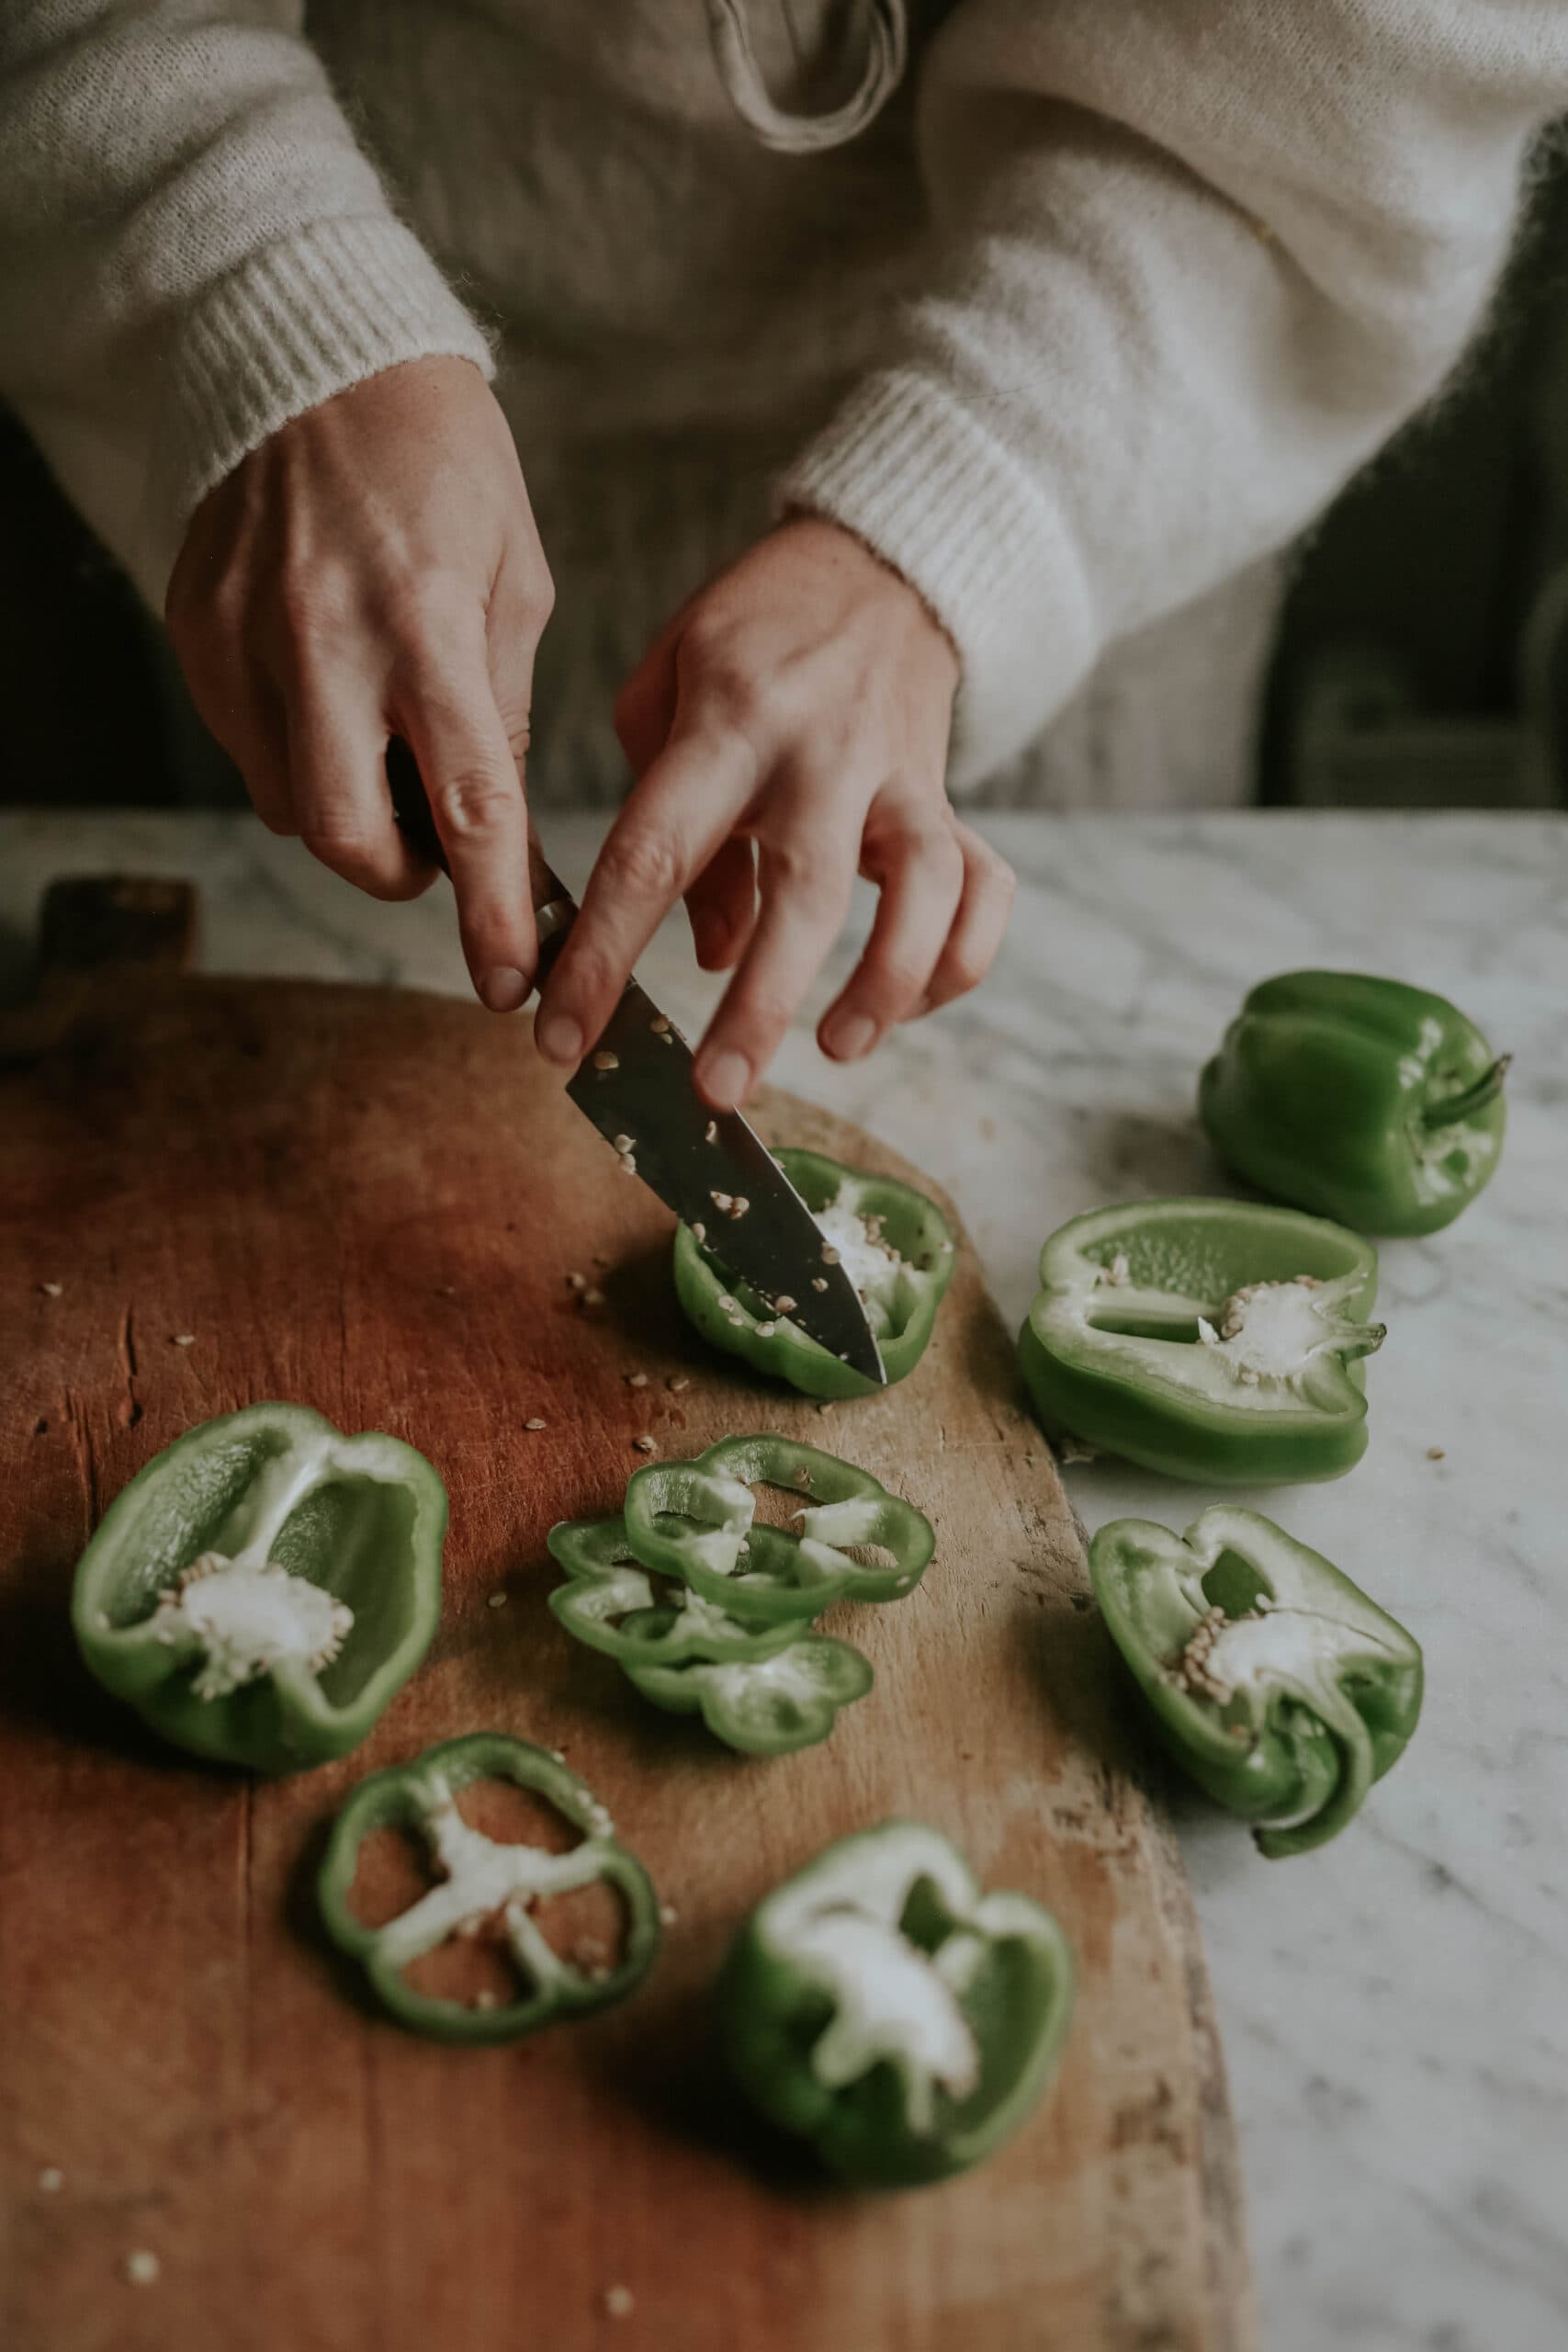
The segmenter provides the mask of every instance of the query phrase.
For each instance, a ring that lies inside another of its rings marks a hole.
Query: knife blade
[[[712,1113],[694,1091],[693,1053],[686,1039],[634,979],[629,980],[600,1039],[566,1086],[570,1099],[618,1153],[623,1170],[640,1180],[687,1226],[725,1269],[836,1356],[879,1386],[886,1382],[880,1351],[859,1293],[818,1229],[807,1204],[740,1112]],[[387,771],[394,814],[417,852],[446,870],[446,860],[412,753],[396,738],[387,751]],[[530,881],[540,940],[536,983],[541,988],[579,910],[547,864],[530,827]]]

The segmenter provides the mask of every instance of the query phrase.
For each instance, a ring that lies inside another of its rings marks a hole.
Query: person
[[[1446,380],[1485,318],[1543,127],[1568,104],[1568,8],[1545,0],[8,0],[0,27],[0,386],[83,512],[166,620],[197,709],[238,765],[259,816],[367,891],[400,899],[430,879],[392,821],[383,757],[393,736],[412,749],[445,847],[475,989],[498,1012],[525,1001],[536,966],[524,796],[621,802],[537,1013],[540,1050],[568,1067],[590,1046],[652,929],[683,896],[702,965],[732,974],[699,1050],[698,1085],[717,1107],[745,1099],[837,937],[857,868],[880,892],[869,942],[818,1029],[824,1051],[847,1058],[980,979],[1003,933],[1011,877],[953,807],[1004,774],[1049,775],[1050,725],[1109,648],[1268,558]],[[1138,775],[1110,778],[1110,798],[1137,800]]]

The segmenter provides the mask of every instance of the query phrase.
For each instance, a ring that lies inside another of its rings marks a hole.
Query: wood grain
[[[1010,1348],[965,1246],[929,1358],[907,1385],[828,1416],[705,1353],[672,1306],[667,1217],[594,1137],[508,1022],[422,995],[119,973],[73,1009],[68,1035],[0,1068],[0,2338],[11,2352],[596,2352],[612,2345],[727,2352],[1238,2352],[1252,2340],[1230,2122],[1194,1922],[1173,1849],[1147,1803],[1069,1507],[1021,1402]],[[142,1462],[196,1420],[268,1396],[310,1401],[346,1429],[389,1429],[434,1459],[453,1496],[443,1625],[427,1666],[354,1758],[280,1783],[252,1783],[164,1750],[88,1680],[65,1617],[73,1564],[103,1506]],[[706,1988],[743,1910],[829,1838],[901,1810],[956,1837],[989,1883],[1027,1887],[1059,1912],[1080,1960],[1079,2009],[1054,2098],[989,2166],[943,2188],[875,2201],[826,2190],[745,2122],[714,2064]],[[878,1684],[820,1748],[774,1762],[743,1758],[639,1702],[611,1662],[573,1646],[545,1609],[551,1521],[615,1506],[644,1432],[672,1454],[761,1426],[829,1443],[925,1506],[940,1530],[936,1564],[907,1603],[829,1619],[873,1657]],[[364,1771],[481,1726],[560,1747],[604,1800],[676,1914],[655,1979],[622,2010],[503,2052],[451,2052],[412,2041],[372,2012],[316,1931],[310,1883],[325,1824]],[[782,1096],[763,1114],[771,1134],[911,1176],[855,1132]],[[124,2284],[120,2266],[139,2247],[159,2256],[156,2284]],[[604,1291],[585,1311],[566,1281],[580,1270]]]

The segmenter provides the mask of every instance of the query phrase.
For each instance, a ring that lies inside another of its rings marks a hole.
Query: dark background
[[[1442,401],[1352,485],[1300,549],[1273,663],[1261,729],[1258,798],[1297,804],[1376,807],[1557,806],[1568,801],[1568,169],[1559,164],[1543,181],[1491,328]],[[0,408],[0,805],[170,807],[240,797],[237,781],[195,718],[154,621],[61,496],[23,430]]]

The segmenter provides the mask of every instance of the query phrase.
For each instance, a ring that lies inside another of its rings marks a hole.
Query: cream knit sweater
[[[610,695],[673,605],[784,504],[819,509],[863,537],[922,591],[963,655],[954,782],[983,786],[1034,744],[1107,648],[1278,548],[1442,381],[1480,320],[1508,244],[1532,139],[1568,102],[1565,0],[8,0],[0,10],[0,381],[68,492],[156,605],[195,502],[284,420],[373,372],[417,355],[460,354],[496,372],[560,593],[538,674],[539,775],[554,797],[607,797],[625,782],[607,721]],[[792,137],[779,115],[815,117],[851,99],[844,120]]]

